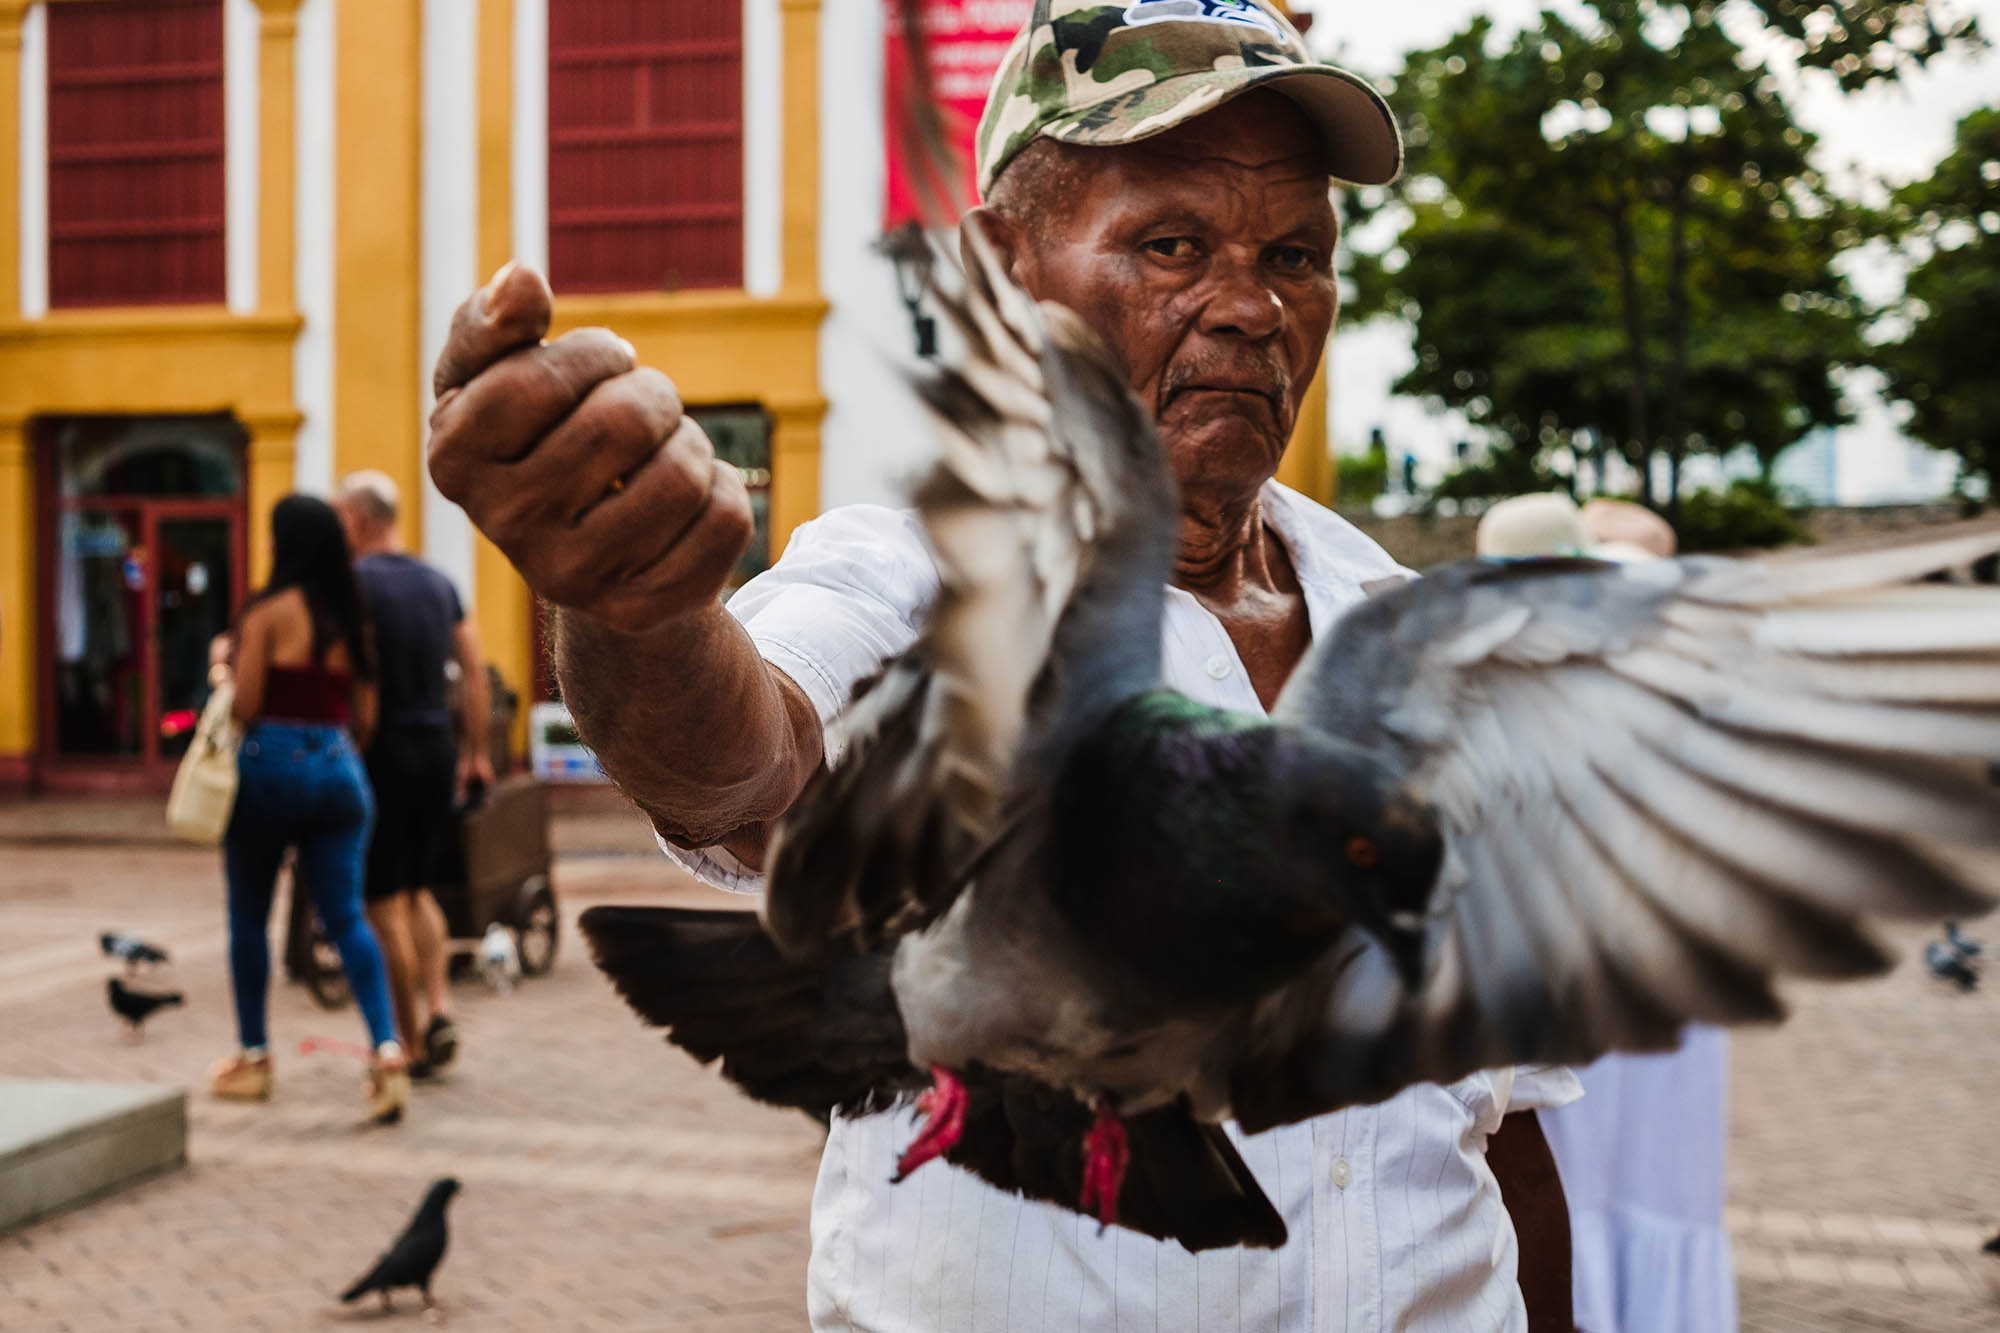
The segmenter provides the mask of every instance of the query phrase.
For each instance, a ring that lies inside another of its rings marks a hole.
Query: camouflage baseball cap
[[[1297,29],[1267,0],[1137,0],[1131,3],[1095,3],[1090,0],[1037,0],[1030,19],[1008,48],[988,97],[976,137],[978,187],[985,195],[1006,164],[1038,136],[1087,146],[1137,142],[1204,113],[1253,88],[1269,86],[1298,104],[1322,135],[1330,176],[1355,184],[1382,184],[1394,179],[1402,163],[1401,135],[1383,98],[1357,75],[1312,60]]]

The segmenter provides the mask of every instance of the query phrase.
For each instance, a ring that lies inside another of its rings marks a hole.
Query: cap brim
[[[1330,177],[1356,185],[1382,185],[1393,181],[1402,169],[1403,153],[1400,131],[1384,98],[1360,77],[1328,64],[1261,66],[1171,76],[1144,90],[1147,103],[1163,105],[1153,114],[1139,113],[1136,126],[1125,116],[1106,123],[1101,107],[1085,107],[1047,123],[1039,133],[1063,141],[1087,146],[1138,142],[1213,111],[1253,89],[1267,87],[1291,99],[1320,132]]]

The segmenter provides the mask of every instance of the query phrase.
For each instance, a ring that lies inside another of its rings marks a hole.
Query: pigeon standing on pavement
[[[371,1292],[379,1293],[384,1310],[392,1308],[391,1290],[415,1286],[420,1290],[425,1308],[434,1306],[429,1287],[434,1273],[444,1257],[448,1242],[446,1211],[451,1200],[460,1187],[456,1178],[439,1178],[430,1187],[411,1222],[368,1272],[340,1295],[342,1303],[350,1303]]]
[[[107,991],[110,1008],[117,1016],[128,1024],[135,1037],[143,1037],[143,1024],[158,1008],[183,1006],[184,996],[178,992],[156,992],[137,990],[127,987],[120,978],[114,976],[107,980]]]
[[[581,921],[599,963],[642,1016],[755,1095],[781,1105],[872,1110],[920,1090],[928,1120],[899,1169],[943,1156],[1002,1186],[1189,1246],[1283,1243],[1284,1226],[1218,1125],[1257,1132],[1484,1069],[1671,1047],[1684,1024],[1777,1020],[1777,977],[1859,978],[1890,964],[1867,920],[1975,914],[2000,886],[2000,798],[1982,782],[1984,757],[2000,751],[2000,590],[1908,584],[1923,573],[2000,549],[2000,523],[1961,524],[1915,542],[1734,561],[1696,557],[1625,566],[1580,559],[1471,562],[1369,596],[1316,638],[1267,718],[1212,709],[1162,687],[1159,627],[1177,530],[1173,483],[1150,422],[1113,359],[1070,311],[1031,302],[972,228],[962,286],[937,297],[962,353],[919,386],[936,417],[943,458],[916,498],[943,580],[926,632],[833,722],[824,769],[785,816],[768,853],[761,927],[732,914],[598,908]]]
[[[101,950],[106,956],[120,959],[127,965],[128,973],[136,969],[139,964],[161,965],[168,961],[168,953],[163,949],[135,936],[120,932],[103,932],[99,937]]]
[[[1946,941],[1934,941],[1927,943],[1924,954],[1925,962],[1932,974],[1940,980],[1953,984],[1962,992],[1971,992],[1977,988],[1979,980],[1978,964],[1969,956]]]

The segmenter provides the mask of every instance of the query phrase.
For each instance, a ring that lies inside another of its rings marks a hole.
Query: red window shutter
[[[225,296],[223,26],[222,0],[70,0],[48,6],[48,107],[50,300],[56,306],[221,302]]]
[[[741,287],[742,283],[743,163],[741,5],[734,0],[561,0],[548,6],[549,256],[552,283],[558,291],[579,292]]]

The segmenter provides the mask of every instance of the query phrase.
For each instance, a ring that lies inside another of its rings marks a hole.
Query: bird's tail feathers
[[[1221,1126],[1198,1121],[1183,1103],[1170,1103],[1124,1119],[1130,1164],[1118,1196],[1118,1226],[1163,1240],[1173,1240],[1192,1252],[1231,1246],[1278,1248],[1287,1240],[1286,1224]],[[973,1171],[995,1187],[1075,1210],[1083,1188],[1086,1136],[1092,1125],[1092,1111],[1072,1096],[1026,1080],[975,1068],[968,1072],[969,1101],[961,1140],[945,1154],[947,1160]]]
[[[904,1029],[889,986],[887,955],[860,955],[819,962],[787,959],[749,912],[600,905],[585,912],[579,922],[597,964],[640,1017],[704,1064],[720,1059],[722,1074],[759,1101],[811,1111],[875,1109],[883,1097],[924,1082],[906,1060]]]

